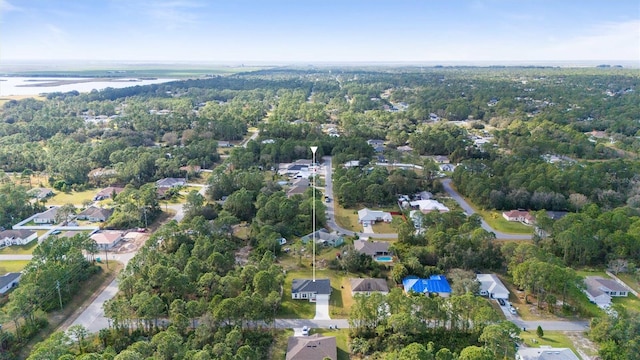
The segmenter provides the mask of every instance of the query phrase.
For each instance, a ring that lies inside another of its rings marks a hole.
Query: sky
[[[640,0],[321,0],[0,0],[0,63],[19,60],[40,61],[74,60],[87,61],[212,62],[216,63],[235,62],[302,62],[311,63],[334,62],[496,62],[626,61],[640,66]]]

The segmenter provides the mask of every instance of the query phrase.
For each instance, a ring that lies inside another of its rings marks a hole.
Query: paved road
[[[451,186],[451,179],[444,179],[442,183],[445,190],[461,207],[469,216],[475,213],[473,209],[458,192],[454,190]],[[492,232],[496,235],[496,239],[507,240],[530,240],[533,236],[526,234],[513,234],[505,233],[497,231],[491,227],[482,219],[481,224],[482,228],[487,231]]]
[[[275,327],[278,328],[290,329],[299,328],[306,326],[313,328],[327,328],[330,326],[336,326],[343,329],[345,328],[349,328],[349,324],[347,319],[316,320],[310,319],[275,319]]]
[[[519,327],[535,331],[539,325],[545,331],[585,331],[589,330],[589,321],[526,321],[517,319],[509,320]]]
[[[1,255],[0,256],[0,261],[27,261],[31,260],[33,256],[30,254],[18,255],[20,254],[3,254]]]
[[[328,156],[323,157],[325,172],[325,193],[332,199],[330,203],[327,204],[327,226],[333,230],[352,237],[356,232],[342,228],[335,222],[335,198],[333,190],[332,177],[332,158]],[[387,239],[396,239],[398,234],[387,234],[373,233],[357,232],[360,237],[382,238]]]
[[[105,317],[103,307],[104,303],[114,297],[118,291],[118,281],[116,279],[111,282],[73,322],[71,325],[82,325],[91,333],[95,333],[102,329],[109,327],[109,319]],[[108,253],[108,260],[121,262],[126,267],[129,262],[136,254],[136,252],[129,252],[131,253],[118,254]],[[173,220],[180,221],[184,215],[181,205],[171,205],[170,208],[176,210]],[[66,330],[65,325],[61,326],[61,330]]]

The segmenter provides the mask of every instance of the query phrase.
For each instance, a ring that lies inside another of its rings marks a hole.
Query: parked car
[[[517,310],[513,307],[511,307],[510,310],[511,314],[515,314],[513,315],[517,314]]]
[[[305,336],[309,336],[310,328],[308,326],[304,326],[302,330],[302,335]]]
[[[498,302],[501,306],[505,306],[506,304],[504,300],[500,298],[497,299]]]

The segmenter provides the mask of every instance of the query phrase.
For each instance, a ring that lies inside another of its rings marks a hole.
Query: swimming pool
[[[391,256],[379,256],[375,258],[376,261],[381,262],[391,262],[393,261],[393,257]]]

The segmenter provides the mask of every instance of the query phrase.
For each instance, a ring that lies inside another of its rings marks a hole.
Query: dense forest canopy
[[[44,99],[6,100],[0,111],[0,226],[8,228],[18,220],[44,209],[45,201],[32,200],[25,185],[14,185],[5,173],[30,180],[32,174],[44,176],[49,186],[63,192],[115,185],[125,188],[110,204],[114,211],[107,227],[126,228],[145,227],[163,212],[154,181],[164,178],[191,176],[194,168],[207,170],[206,191],[190,191],[185,197],[183,222],[169,222],[153,234],[119,277],[120,293],[104,306],[112,324],[87,343],[82,328],[56,333],[33,349],[31,359],[64,358],[262,359],[278,334],[267,330],[281,308],[286,273],[279,260],[285,251],[280,240],[293,241],[327,224],[322,192],[312,189],[291,196],[285,191],[289,179],[276,171],[282,164],[313,157],[309,146],[318,146],[317,159],[332,155],[334,200],[349,210],[361,207],[397,208],[398,196],[425,191],[442,194],[441,177],[449,176],[457,190],[479,208],[489,210],[531,209],[537,220],[534,242],[501,244],[481,226],[481,218],[453,208],[447,213],[434,212],[392,224],[399,240],[390,247],[398,260],[392,269],[349,252],[352,239],[327,266],[330,270],[387,276],[390,283],[400,284],[405,275],[427,276],[445,273],[452,280],[453,296],[449,299],[407,296],[396,288],[386,297],[356,297],[350,313],[350,349],[353,354],[378,358],[489,359],[513,354],[520,330],[509,322],[500,322],[494,309],[475,295],[474,270],[502,272],[542,309],[591,316],[590,310],[580,302],[582,282],[573,267],[602,267],[615,262],[632,271],[640,261],[640,185],[638,159],[640,152],[640,73],[632,69],[613,68],[489,67],[437,67],[361,68],[308,67],[271,69],[119,89],[48,94]],[[62,300],[67,301],[96,269],[79,250],[92,254],[97,250],[84,236],[67,239],[52,237],[39,246],[19,288],[11,294],[6,312],[17,328],[17,338],[2,334],[0,350],[19,348],[45,324],[43,312],[55,309],[58,300],[46,282],[64,278]],[[603,344],[600,354],[606,360],[617,358],[613,349],[620,348],[626,357],[634,353],[637,313],[620,311],[620,317],[603,317],[593,322],[593,339]],[[559,221],[547,218],[546,211],[571,211]],[[235,256],[242,248],[249,252],[242,266]],[[246,229],[243,237],[237,236],[237,228]]]

